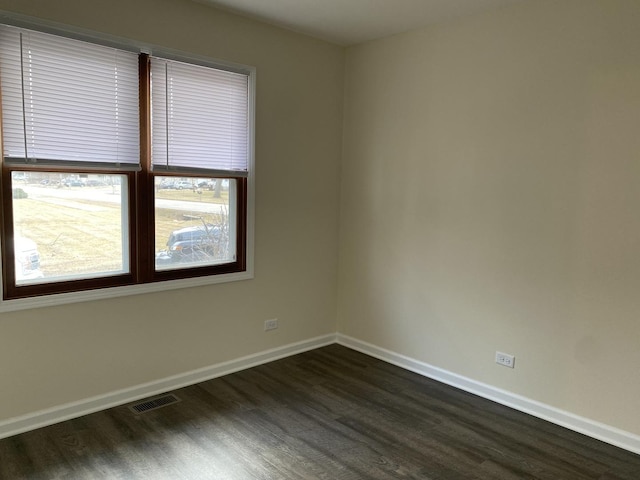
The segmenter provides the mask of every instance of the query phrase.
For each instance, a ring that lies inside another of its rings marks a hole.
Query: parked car
[[[86,185],[85,184],[82,180],[74,178],[66,178],[62,180],[62,185],[68,187],[83,187]]]
[[[191,261],[204,260],[213,256],[215,252],[215,247],[219,244],[221,237],[221,230],[219,226],[207,224],[205,225],[188,227],[176,230],[171,233],[167,242],[167,250],[160,252],[156,255],[156,263],[161,264]]]
[[[213,189],[215,185],[215,181],[202,179],[197,182],[196,185],[199,189],[202,189],[213,190]]]
[[[40,255],[36,243],[32,240],[26,237],[16,236],[14,240],[15,266],[15,270],[16,282],[21,282],[39,279],[44,276],[40,268]]]
[[[88,179],[85,185],[87,186],[94,187],[99,187],[108,185],[106,183],[106,182],[99,180],[94,179],[90,179],[89,181]]]
[[[193,183],[192,183],[188,181],[178,181],[173,184],[173,188],[180,190],[185,189],[193,189],[194,187]]]

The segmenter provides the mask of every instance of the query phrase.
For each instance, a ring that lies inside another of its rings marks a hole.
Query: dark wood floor
[[[640,480],[640,456],[622,450],[433,381],[337,345],[333,345],[173,392],[183,401],[136,416],[125,405],[0,441],[0,479],[221,479],[238,480],[265,479],[419,479],[444,480],[467,479]]]

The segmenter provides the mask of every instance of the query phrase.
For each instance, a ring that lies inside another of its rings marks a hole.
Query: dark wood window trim
[[[151,167],[150,60],[147,54],[139,54],[140,154],[140,172],[123,172],[106,169],[102,170],[65,167],[56,168],[25,165],[8,166],[4,161],[1,168],[0,191],[1,210],[0,215],[0,246],[2,250],[2,260],[3,300],[9,300],[100,289],[106,288],[243,272],[247,270],[248,204],[248,179],[243,176],[210,175],[210,178],[225,178],[234,179],[236,183],[236,234],[236,259],[232,262],[212,266],[189,267],[157,271],[155,265],[154,174]],[[44,171],[53,172],[96,173],[126,175],[128,188],[128,221],[129,273],[66,281],[53,281],[16,286],[15,257],[12,241],[7,240],[13,238],[13,205],[11,171]],[[156,175],[200,178],[207,176],[202,174],[192,175],[163,172]],[[0,105],[0,126],[2,114]],[[0,136],[0,150],[2,145]]]
[[[131,267],[129,273],[74,280],[45,282],[25,285],[16,285],[15,259],[14,244],[7,240],[14,238],[13,221],[13,202],[11,173],[16,171],[25,172],[42,172],[43,168],[31,167],[9,167],[3,163],[2,170],[2,227],[3,275],[3,296],[4,300],[89,290],[100,288],[128,285],[136,283],[135,271]],[[128,218],[128,242],[130,267],[137,263],[137,252],[135,248],[137,235],[135,227],[137,220],[137,209],[135,203],[135,180],[133,172],[115,172],[111,170],[84,170],[76,168],[72,170],[63,168],[46,168],[46,172],[101,174],[116,174],[125,176],[127,180],[127,194],[129,199]]]

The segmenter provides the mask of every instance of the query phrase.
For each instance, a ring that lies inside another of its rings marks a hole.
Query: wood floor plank
[[[182,401],[138,415],[124,405],[0,441],[0,480],[74,479],[233,480],[355,480],[366,479],[463,480],[640,480],[640,460],[639,456],[402,369],[336,344],[174,391]]]

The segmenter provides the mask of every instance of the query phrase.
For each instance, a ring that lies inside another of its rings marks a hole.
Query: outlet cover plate
[[[495,362],[500,365],[502,365],[510,368],[514,368],[515,364],[515,357],[512,355],[500,352],[496,352],[495,358]]]
[[[274,330],[278,328],[278,319],[277,318],[273,319],[265,320],[264,325],[264,330],[267,331]]]

